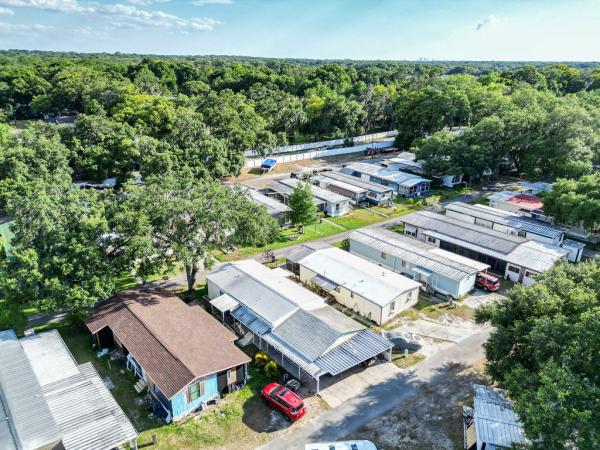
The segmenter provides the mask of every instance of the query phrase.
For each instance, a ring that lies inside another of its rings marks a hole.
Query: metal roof
[[[520,192],[516,191],[502,191],[494,193],[487,197],[489,200],[493,200],[506,201],[515,196],[520,194]]]
[[[337,203],[348,202],[349,198],[331,191],[319,187],[309,183],[313,196],[329,203]],[[286,185],[292,188],[296,187],[300,183],[302,183],[302,181],[295,178],[289,178],[285,179],[279,180],[279,183]]]
[[[345,172],[353,172],[364,173],[387,181],[396,183],[403,186],[410,187],[422,183],[429,183],[432,181],[416,175],[400,171],[383,168],[380,165],[367,163],[362,163],[352,163],[346,166],[342,170]]]
[[[248,308],[244,306],[239,307],[231,311],[232,316],[239,321],[249,329],[256,335],[261,336],[271,329],[270,324],[261,319],[258,315]]]
[[[385,306],[402,294],[420,287],[420,283],[399,274],[387,268],[379,266],[368,260],[335,247],[319,250],[301,260],[299,264],[322,277],[326,280],[330,281],[334,288],[339,285],[381,307]]]
[[[263,194],[253,189],[247,189],[246,193],[247,192],[251,201],[259,205],[266,206],[268,214],[274,216],[284,214],[291,211],[290,207],[284,204],[273,198]]]
[[[277,271],[268,268],[254,260],[245,260],[231,263],[223,266],[207,275],[207,279],[214,283],[240,303],[251,309],[272,325],[276,325],[295,311],[297,307],[310,310],[324,306],[324,299],[294,282]]]
[[[513,404],[491,387],[474,384],[475,395],[474,402],[474,418],[477,437],[477,442],[489,446],[497,446],[507,448],[511,448],[513,444],[524,444],[528,442],[525,436],[521,422],[518,416],[513,409]]]
[[[329,279],[317,274],[318,275],[316,275],[310,279],[310,282],[320,287],[326,291],[331,291],[337,288],[339,285]]]
[[[58,427],[46,402],[39,382],[29,360],[15,334],[11,329],[0,333],[0,412],[5,413],[0,422],[0,449],[35,449],[47,446],[51,447],[60,442],[61,436]]]
[[[336,375],[392,348],[393,344],[383,337],[369,330],[363,330],[317,359],[315,364],[332,375]]]
[[[321,177],[340,181],[357,186],[371,192],[380,193],[393,192],[393,188],[383,185],[364,180],[355,176],[354,176],[340,172],[324,172],[320,173]]]
[[[222,312],[226,312],[236,308],[240,304],[235,299],[228,294],[224,294],[210,301],[210,304],[217,309]]]
[[[554,239],[562,236],[564,231],[556,227],[517,214],[483,205],[472,205],[461,202],[453,202],[447,205],[446,209],[502,225],[519,230],[525,231],[542,236]]]
[[[381,228],[366,228],[353,231],[348,238],[387,254],[392,255],[413,265],[422,267],[451,279],[459,281],[489,267],[488,265],[472,260],[467,264],[438,251],[436,246],[424,243],[392,231]]]
[[[507,256],[506,260],[515,265],[533,270],[537,272],[543,272],[550,269],[555,265],[557,261],[569,254],[570,250],[559,247],[549,245],[534,241],[527,241],[519,246]]]
[[[293,187],[283,183],[279,180],[280,181],[275,181],[271,183],[267,186],[269,190],[277,193],[285,197],[290,196],[293,191]],[[317,205],[322,205],[326,203],[326,200],[316,197],[313,192],[313,196]],[[308,184],[312,186],[309,182]],[[349,198],[344,198],[347,200]]]
[[[345,181],[335,179],[321,176],[313,177],[313,180],[318,182],[320,188],[321,183],[324,183],[328,186],[323,186],[324,189],[328,189],[329,186],[335,186],[341,189],[349,192],[353,194],[362,194],[367,192],[367,190],[354,184],[349,183]]]
[[[137,432],[125,414],[116,402],[108,390],[92,364],[88,362],[79,366],[79,373],[49,384],[43,387],[44,396],[56,421],[61,432],[63,445],[66,450],[109,450],[120,446],[137,438]]]
[[[298,245],[292,248],[288,254],[286,255],[286,259],[295,263],[297,263],[303,258],[307,256],[317,250],[332,247],[328,244],[324,243],[316,241],[318,242],[310,242]]]
[[[576,249],[580,249],[585,247],[585,244],[580,242],[569,239],[565,239],[562,244],[563,248]]]
[[[418,211],[401,217],[399,220],[404,223],[415,227],[425,232],[425,234],[438,237],[444,240],[448,237],[481,249],[483,253],[487,253],[485,249],[502,254],[508,254],[514,250],[517,246],[526,241],[522,238],[468,223],[439,214],[426,211]]]

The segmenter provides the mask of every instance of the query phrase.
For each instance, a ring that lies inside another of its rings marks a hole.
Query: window
[[[387,254],[385,252],[381,252],[381,259],[385,259],[383,260],[387,259]]]
[[[508,271],[515,273],[517,273],[517,275],[520,271],[521,270],[517,267],[509,265],[508,267]]]
[[[350,294],[351,298],[354,298],[354,292],[351,291]]]
[[[410,291],[407,296],[407,302],[410,302],[412,299],[413,291]]]
[[[390,304],[390,311],[389,313],[390,315],[394,313],[395,309],[395,301],[392,301]]]
[[[193,401],[204,395],[205,392],[204,387],[204,382],[197,382],[189,386],[188,391],[188,403]]]
[[[519,231],[518,234],[519,237],[526,237],[526,231]]]
[[[406,261],[404,260],[401,261],[401,266],[404,267],[408,266],[407,265]]]
[[[405,234],[410,236],[415,237],[417,236],[416,230],[414,231],[409,230],[405,229]]]
[[[436,238],[429,236],[427,236],[427,242],[434,244],[437,242]]]

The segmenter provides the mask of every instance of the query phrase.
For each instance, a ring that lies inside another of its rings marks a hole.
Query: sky
[[[0,0],[0,49],[19,49],[90,52],[196,55],[237,55],[273,57],[330,59],[449,60],[576,61],[600,61],[600,0],[266,0]]]

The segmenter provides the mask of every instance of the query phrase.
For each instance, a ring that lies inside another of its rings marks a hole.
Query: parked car
[[[479,272],[476,276],[475,285],[476,286],[490,292],[496,292],[500,287],[500,283],[498,278],[483,272]]]
[[[303,417],[307,411],[302,399],[294,392],[278,383],[271,383],[264,387],[261,392],[261,396],[273,407],[281,412],[291,421],[296,421]]]
[[[275,159],[265,159],[261,165],[261,170],[262,168],[263,173],[265,173],[269,172],[276,166],[277,162]]]

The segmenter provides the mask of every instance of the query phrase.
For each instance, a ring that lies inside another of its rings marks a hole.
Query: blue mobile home
[[[108,301],[98,305],[85,322],[94,339],[94,345],[97,349],[116,348],[126,357],[127,368],[139,378],[137,389],[146,389],[162,405],[167,421],[180,419],[190,413],[205,408],[207,404],[245,382],[247,377],[247,363],[251,360],[232,343],[237,337],[209,314],[200,306],[188,306],[171,292],[159,289],[141,289],[127,291]]]
[[[341,172],[351,175],[370,182],[392,187],[397,194],[405,198],[418,197],[428,195],[431,191],[431,180],[426,179],[416,175],[386,168],[376,164],[364,163],[352,163],[342,168]]]

